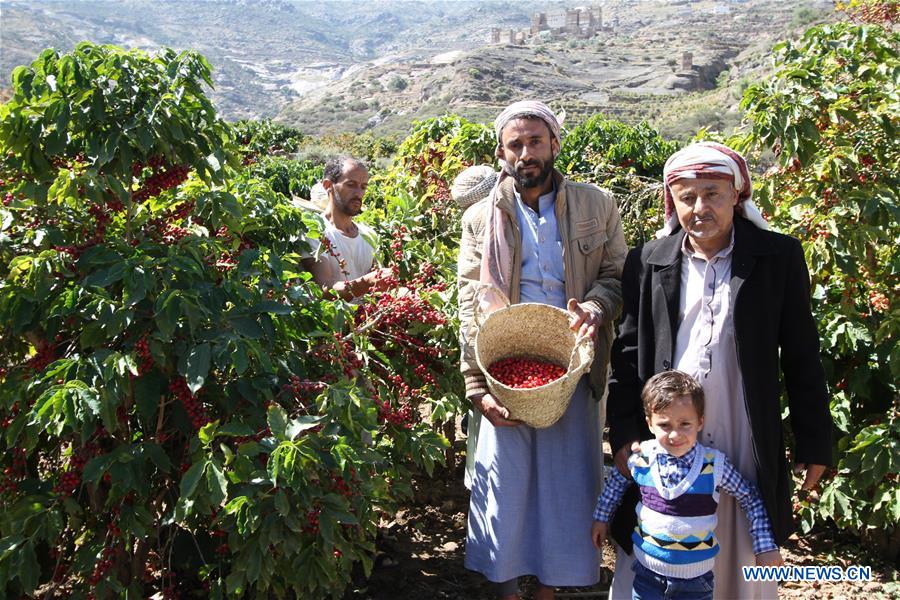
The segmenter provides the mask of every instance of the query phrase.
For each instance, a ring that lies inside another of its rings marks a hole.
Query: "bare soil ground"
[[[433,479],[419,481],[415,502],[384,522],[383,534],[378,543],[379,553],[371,578],[367,581],[360,577],[359,584],[348,593],[344,600],[407,600],[428,598],[454,600],[492,600],[496,597],[491,587],[480,575],[464,569],[464,561],[468,493],[463,484],[462,467],[436,475]],[[788,599],[813,598],[824,600],[843,600],[900,598],[900,579],[896,566],[885,563],[861,548],[858,541],[831,528],[820,528],[801,538],[795,534],[784,550],[786,564],[822,566],[827,565],[871,565],[873,580],[869,582],[783,582],[779,588],[779,597]],[[560,588],[557,593],[558,598],[607,599],[615,553],[608,547],[604,553],[604,565],[599,585],[589,588]],[[536,581],[527,578],[520,584],[523,598],[530,598]]]

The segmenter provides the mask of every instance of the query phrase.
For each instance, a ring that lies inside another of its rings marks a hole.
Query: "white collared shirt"
[[[744,401],[742,376],[737,355],[732,305],[734,301],[731,287],[732,261],[734,246],[734,230],[732,230],[730,244],[709,260],[692,250],[686,234],[682,245],[681,284],[679,303],[679,324],[675,343],[674,368],[694,376],[704,389],[706,404],[703,429],[700,436],[703,444],[720,449],[731,456],[739,470],[752,480],[756,480],[749,444],[750,438],[749,421]],[[733,445],[740,445],[738,439],[749,445],[743,446],[745,451],[735,456]]]
[[[711,376],[715,360],[717,372],[727,359],[720,351],[724,336],[733,335],[730,320],[731,291],[730,287],[731,261],[734,245],[733,229],[730,243],[709,260],[692,250],[689,244],[689,237],[685,235],[682,243],[681,286],[679,305],[679,326],[676,340],[675,367],[694,376],[702,383]]]

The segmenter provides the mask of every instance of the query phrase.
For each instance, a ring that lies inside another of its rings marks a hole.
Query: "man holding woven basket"
[[[568,181],[552,167],[560,148],[560,119],[542,102],[518,102],[504,109],[495,122],[501,173],[489,196],[469,207],[464,215],[458,267],[462,357],[461,366],[466,382],[466,394],[481,417],[471,474],[471,494],[465,565],[498,585],[499,598],[518,599],[517,577],[533,574],[540,582],[534,597],[541,600],[553,599],[555,586],[591,586],[599,580],[599,554],[584,531],[590,524],[593,505],[601,484],[602,451],[601,443],[607,370],[613,335],[612,325],[622,309],[621,274],[627,249],[616,204],[611,195],[594,186]],[[570,311],[572,329],[594,339],[594,362],[588,376],[583,377],[562,417],[550,427],[535,429],[510,418],[509,410],[490,394],[474,353],[474,312],[488,313],[505,303],[540,302]]]

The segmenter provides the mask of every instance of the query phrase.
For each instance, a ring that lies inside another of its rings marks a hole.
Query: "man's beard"
[[[335,187],[332,187],[332,192],[334,196],[334,204],[343,213],[351,217],[356,216],[362,212],[362,205],[357,209],[352,208],[351,205],[352,200],[344,201]]]
[[[555,158],[551,157],[552,158],[545,162],[541,162],[542,166],[538,176],[526,177],[519,174],[518,169],[515,169],[512,174],[519,186],[526,189],[540,187],[546,182],[553,169]],[[528,166],[532,166],[535,162],[531,162]]]

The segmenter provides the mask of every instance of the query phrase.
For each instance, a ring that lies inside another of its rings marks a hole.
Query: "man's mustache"
[[[530,161],[526,162],[520,161],[515,164],[517,169],[529,167],[541,167],[542,163],[539,161]]]

